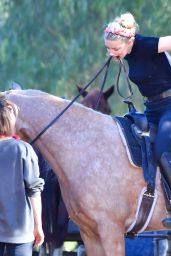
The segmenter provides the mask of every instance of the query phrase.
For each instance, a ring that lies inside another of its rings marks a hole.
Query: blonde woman
[[[129,68],[129,77],[131,81],[137,85],[141,94],[146,97],[146,101],[144,103],[146,108],[145,113],[149,122],[157,131],[154,148],[156,160],[171,189],[171,71],[170,60],[171,58],[167,51],[171,51],[171,36],[154,37],[144,36],[138,33],[138,26],[133,15],[130,13],[125,13],[120,16],[115,18],[112,22],[109,23],[104,32],[104,37],[105,45],[110,56],[116,61],[123,59],[127,61]],[[169,213],[169,217],[163,220],[163,225],[170,230],[171,226],[171,218]]]

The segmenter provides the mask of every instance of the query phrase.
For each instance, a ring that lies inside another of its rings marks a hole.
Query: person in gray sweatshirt
[[[41,211],[41,192],[43,188],[44,182],[39,176],[39,169],[37,156],[31,145],[24,141],[15,139],[12,135],[15,133],[15,125],[18,113],[18,109],[16,105],[9,101],[2,95],[0,93],[0,256],[3,256],[6,251],[8,256],[32,256],[33,246],[40,246],[44,240],[44,236],[42,228]]]

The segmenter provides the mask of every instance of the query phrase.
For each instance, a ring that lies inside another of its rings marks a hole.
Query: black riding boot
[[[171,192],[171,153],[169,152],[164,152],[161,157],[160,162],[161,172],[163,175],[170,189]],[[169,209],[168,211],[168,217],[163,220],[162,222],[163,226],[167,228],[167,229],[171,229],[171,212]],[[169,202],[169,207],[167,207],[167,204],[166,207],[167,208],[170,208],[171,204],[171,202]]]

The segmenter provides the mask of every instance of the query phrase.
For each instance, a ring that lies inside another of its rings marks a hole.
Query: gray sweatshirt
[[[11,139],[6,140],[0,140],[0,242],[13,243],[25,243],[30,242],[34,240],[33,229],[34,231],[34,221],[32,209],[29,197],[40,195],[44,182],[39,176],[39,170],[37,157],[32,147],[27,143],[21,140]]]

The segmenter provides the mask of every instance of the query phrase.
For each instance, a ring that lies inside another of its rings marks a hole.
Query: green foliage
[[[135,15],[140,26],[140,32],[150,35],[166,35],[170,33],[170,17],[171,5],[169,5],[169,0],[154,0],[149,2],[140,0],[135,1],[117,0],[38,0],[0,0],[0,26],[1,30],[0,39],[0,90],[8,89],[11,81],[16,81],[25,88],[36,88],[61,96],[68,98],[72,98],[76,93],[76,84],[85,85],[92,77],[106,60],[107,58],[103,40],[103,31],[108,22],[121,13],[126,11],[130,11]],[[121,113],[126,111],[126,107],[121,104],[121,98],[116,95],[110,100],[113,107],[113,113]],[[112,63],[106,87],[116,82],[116,78],[118,67],[117,63]],[[122,91],[126,93],[126,83],[123,75],[120,82]],[[136,88],[134,89],[137,102],[140,102],[140,96]],[[102,75],[93,86],[101,85],[103,77]],[[142,109],[142,104],[137,106]]]

